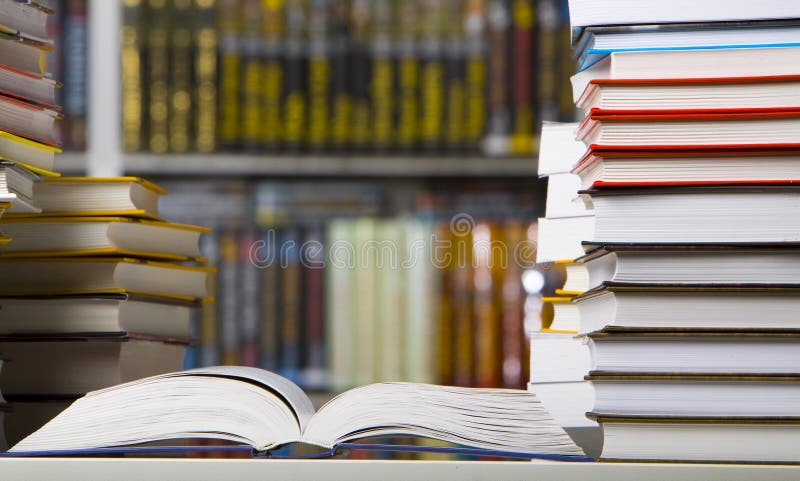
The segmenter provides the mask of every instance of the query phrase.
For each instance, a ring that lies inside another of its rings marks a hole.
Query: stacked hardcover
[[[800,391],[800,326],[796,317],[800,274],[800,204],[798,143],[800,128],[800,100],[796,94],[798,48],[793,34],[795,22],[769,22],[789,13],[766,4],[763,12],[731,21],[758,21],[747,24],[706,23],[649,27],[589,27],[575,31],[583,70],[573,78],[575,100],[586,115],[576,134],[589,148],[572,171],[580,177],[580,194],[595,212],[593,231],[582,240],[587,254],[579,258],[568,288],[585,292],[573,300],[592,355],[590,378],[596,390],[592,416],[602,425],[604,434],[603,459],[765,462],[797,462],[800,435],[797,396]],[[585,45],[613,39],[609,54],[592,64]],[[621,16],[647,13],[624,9],[611,24],[637,23],[641,18]],[[587,18],[587,2],[571,2],[574,18]],[[738,40],[725,43],[727,32],[735,30]],[[723,18],[690,18],[694,21],[714,22]]]
[[[164,190],[139,178],[84,178],[63,177],[44,180],[34,186],[33,203],[42,213],[10,215],[3,221],[3,228],[13,239],[0,250],[0,275],[15,280],[0,287],[0,350],[13,360],[0,376],[0,387],[18,409],[6,422],[6,432],[11,442],[35,428],[36,411],[45,419],[65,404],[56,402],[85,394],[89,391],[156,374],[180,370],[190,335],[190,321],[196,306],[208,295],[209,270],[200,256],[199,239],[205,228],[164,222],[158,218],[157,203]]]

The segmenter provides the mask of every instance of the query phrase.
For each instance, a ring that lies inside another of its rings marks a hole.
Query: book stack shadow
[[[800,70],[781,55],[800,56],[799,47],[687,48],[677,45],[651,50],[636,47],[637,37],[620,35],[634,51],[612,51],[573,77],[575,101],[586,117],[577,125],[562,125],[587,147],[582,156],[563,156],[573,183],[571,196],[593,211],[592,223],[582,232],[540,230],[540,246],[556,245],[567,254],[549,253],[559,259],[583,248],[567,267],[568,276],[563,292],[569,294],[573,322],[590,349],[587,377],[593,385],[594,404],[588,417],[600,424],[604,433],[601,460],[796,463],[800,453],[800,236]],[[683,35],[696,39],[726,27],[724,23],[680,26]],[[597,28],[581,32],[598,39],[614,27]],[[667,35],[676,27],[662,26],[653,33]],[[571,139],[562,140],[562,151],[569,152]],[[770,30],[771,22],[760,22],[758,28]],[[773,34],[780,36],[783,28],[776,24]],[[743,61],[758,56],[759,63]]]

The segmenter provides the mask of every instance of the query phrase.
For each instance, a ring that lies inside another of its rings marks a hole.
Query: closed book
[[[46,257],[107,255],[130,256],[176,261],[200,260],[199,239],[202,234],[210,232],[209,228],[124,217],[66,217],[32,216],[6,219],[3,224],[4,231],[17,240],[0,249],[4,257]]]
[[[1,350],[16,360],[14,366],[4,365],[0,375],[0,388],[5,395],[76,395],[149,376],[181,369],[188,339],[175,339],[129,334],[115,336],[95,335],[61,335],[20,335],[0,337]]]

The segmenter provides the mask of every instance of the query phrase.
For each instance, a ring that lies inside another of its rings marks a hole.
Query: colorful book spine
[[[173,26],[170,30],[170,52],[169,127],[169,147],[171,152],[184,153],[191,149],[193,109],[193,100],[192,91],[193,85],[192,54],[194,50],[193,39],[193,24],[194,16],[192,0],[173,0]]]
[[[283,144],[286,150],[297,151],[305,147],[308,135],[307,128],[308,105],[307,80],[308,55],[307,42],[307,14],[305,1],[297,0],[287,0],[285,6],[286,21],[285,25],[286,31],[284,43],[284,78],[282,108],[283,118]]]
[[[496,304],[496,294],[498,284],[495,278],[495,271],[498,261],[505,262],[505,260],[497,257],[505,254],[498,247],[503,245],[497,237],[497,227],[490,222],[481,222],[476,225],[472,237],[472,262],[475,266],[473,291],[474,301],[474,361],[475,365],[474,384],[479,387],[490,387],[499,385],[501,380],[501,367],[500,362],[502,357],[501,324],[501,317]]]
[[[471,386],[474,381],[476,357],[475,352],[475,340],[476,332],[475,327],[473,278],[474,280],[473,259],[473,242],[471,230],[463,230],[454,227],[453,246],[453,255],[455,264],[451,296],[453,301],[453,337],[454,343],[453,358],[453,381],[455,385],[464,386]]]
[[[325,254],[323,225],[316,223],[306,229],[301,254],[301,259],[303,266],[303,287],[305,298],[303,305],[303,313],[305,357],[302,379],[304,388],[317,390],[326,388],[325,317],[325,281],[324,276]]]
[[[333,0],[331,20],[331,32],[329,43],[331,64],[330,87],[331,100],[330,111],[330,147],[332,151],[339,152],[345,151],[350,145],[352,133],[351,128],[353,101],[350,85],[351,74],[349,61],[350,43],[350,0]]]
[[[256,233],[254,229],[247,229],[239,236],[239,274],[240,278],[239,295],[239,312],[238,321],[240,325],[241,339],[241,364],[247,366],[258,367],[260,363],[259,354],[260,341],[259,334],[260,315],[259,311],[260,305],[259,298],[261,292],[259,267],[251,256],[252,250],[256,242]]]
[[[393,147],[395,135],[394,116],[395,103],[394,98],[394,74],[393,47],[392,10],[390,0],[378,0],[372,2],[371,43],[371,67],[370,98],[373,151],[386,153]]]
[[[258,151],[261,147],[261,121],[263,117],[262,88],[263,77],[262,66],[262,15],[261,0],[244,0],[242,7],[242,34],[241,38],[242,68],[240,93],[241,111],[241,144],[243,149],[249,151]]]
[[[65,57],[65,67],[63,73],[64,94],[63,101],[63,114],[67,118],[64,142],[71,149],[81,151],[86,149],[86,126],[88,106],[88,48],[89,50],[87,0],[69,0],[66,4],[66,15],[64,21],[64,35],[63,50]]]
[[[218,12],[216,8],[217,0],[195,0],[194,59],[194,127],[195,149],[200,152],[207,153],[217,149],[217,116],[218,112],[217,103],[217,52],[219,44],[219,36],[215,25]]]
[[[486,10],[486,0],[466,0],[464,20],[465,44],[465,93],[466,97],[465,106],[464,144],[468,151],[477,151],[486,129],[487,103],[488,103],[486,45],[486,24],[485,20]]]
[[[419,84],[418,35],[418,3],[414,1],[394,0],[395,19],[393,23],[396,27],[395,37],[396,87],[395,119],[396,147],[399,151],[410,152],[416,148],[419,136]]]
[[[510,100],[510,85],[509,70],[511,63],[509,57],[509,30],[510,21],[509,0],[488,0],[487,13],[487,32],[488,80],[489,88],[486,134],[483,147],[485,152],[490,155],[506,155],[508,151],[508,144],[511,134],[511,123],[509,106]]]
[[[535,62],[535,34],[536,18],[532,0],[512,0],[511,13],[511,37],[512,41],[511,50],[512,84],[511,88],[512,126],[512,133],[510,147],[510,154],[515,155],[525,156],[534,154],[536,146],[534,139],[537,119],[534,111],[536,94],[533,66]]]
[[[261,108],[262,118],[260,122],[260,143],[266,151],[274,152],[280,148],[283,132],[283,116],[282,107],[284,76],[283,51],[283,38],[285,31],[285,2],[281,0],[261,0],[264,11],[262,16],[263,22],[262,55],[263,59],[261,89]]]
[[[372,133],[370,118],[370,101],[369,94],[370,70],[370,51],[369,38],[370,12],[371,0],[352,0],[350,14],[352,39],[351,43],[350,62],[351,75],[350,84],[350,96],[352,100],[351,127],[351,149],[356,152],[363,152],[368,150]]]
[[[445,66],[443,28],[446,23],[444,11],[444,3],[440,0],[421,0],[420,17],[421,29],[420,40],[420,144],[423,150],[430,152],[435,152],[441,149],[444,135],[445,93],[445,79],[446,71]]]
[[[332,10],[331,0],[310,0],[310,9],[308,27],[309,44],[308,49],[308,149],[319,152],[324,151],[328,146],[330,134],[329,130],[330,124],[331,78],[332,62],[330,44],[330,34]]]
[[[239,318],[239,248],[235,230],[225,230],[221,235],[219,242],[220,257],[218,267],[218,304],[219,308],[218,315],[220,326],[219,334],[222,354],[221,359],[223,364],[230,365],[240,364],[241,358],[241,336]]]
[[[241,100],[240,95],[242,70],[241,33],[241,15],[242,3],[238,0],[219,0],[218,19],[219,41],[219,85],[218,89],[219,103],[219,144],[224,149],[234,149],[239,147],[242,139],[241,118]]]
[[[452,19],[444,23],[445,85],[444,89],[445,95],[443,141],[446,151],[456,153],[463,151],[465,146],[466,126],[466,44],[464,19],[465,5],[464,0],[452,0],[446,4],[445,13],[445,18]]]
[[[448,222],[442,221],[436,223],[435,230],[435,238],[438,244],[433,247],[433,257],[434,261],[440,269],[440,279],[438,295],[439,302],[436,312],[437,316],[437,335],[436,377],[438,383],[452,385],[455,381],[455,367],[454,362],[455,344],[455,322],[456,310],[454,297],[457,255],[454,247],[455,238]]]
[[[261,231],[259,238],[261,243],[259,248],[253,252],[256,261],[260,269],[259,320],[259,330],[260,340],[259,344],[260,366],[264,369],[277,373],[281,368],[281,315],[282,269],[278,243],[280,239],[280,232],[274,226]]]
[[[538,33],[537,39],[536,74],[538,117],[543,120],[552,121],[559,121],[559,105],[558,92],[562,79],[559,61],[559,56],[562,51],[560,43],[562,39],[559,34],[560,22],[558,8],[559,0],[538,0],[537,5]]]
[[[122,94],[122,137],[123,149],[129,152],[141,150],[143,146],[144,119],[143,110],[144,103],[142,86],[143,80],[143,61],[142,57],[144,40],[141,27],[143,10],[141,0],[130,0],[123,3],[123,23],[120,34],[121,42]]]
[[[282,271],[282,285],[280,305],[281,319],[281,374],[296,383],[300,383],[303,354],[302,314],[301,307],[303,301],[302,292],[302,265],[300,261],[300,246],[301,240],[299,228],[289,226],[283,232],[281,243],[281,257],[284,264]]]
[[[149,31],[147,37],[147,67],[148,117],[149,121],[148,130],[148,149],[154,153],[165,153],[169,148],[169,43],[171,23],[171,5],[165,0],[148,0],[148,17]]]

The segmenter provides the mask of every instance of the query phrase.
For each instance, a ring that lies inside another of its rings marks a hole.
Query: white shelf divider
[[[124,170],[121,146],[121,103],[120,99],[121,69],[120,54],[121,0],[89,0],[89,56],[88,103],[87,176],[108,177],[122,175]]]

